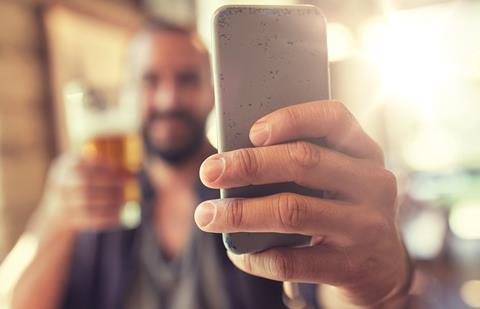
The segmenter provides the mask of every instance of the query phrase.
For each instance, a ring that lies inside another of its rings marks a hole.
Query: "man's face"
[[[192,36],[174,31],[163,31],[156,33],[149,34],[149,43],[144,52],[144,59],[141,69],[141,92],[144,141],[149,155],[158,157],[172,164],[180,163],[197,151],[204,140],[204,128],[207,116],[212,107],[213,99],[207,53]]]

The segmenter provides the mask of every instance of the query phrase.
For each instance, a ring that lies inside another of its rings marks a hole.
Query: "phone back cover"
[[[328,62],[326,42],[325,20],[318,8],[311,6],[286,6],[282,7],[256,6],[228,6],[218,10],[214,20],[214,75],[219,151],[223,152],[243,148],[253,147],[249,139],[249,130],[253,123],[261,117],[280,108],[295,104],[330,98]],[[307,241],[305,236],[297,235],[286,235],[271,233],[235,233],[224,235],[226,246],[235,253],[242,253],[262,250],[269,247],[284,245],[298,245]],[[290,183],[263,185],[221,190],[221,198],[238,197],[257,197],[283,192],[292,192],[317,196],[321,194]]]

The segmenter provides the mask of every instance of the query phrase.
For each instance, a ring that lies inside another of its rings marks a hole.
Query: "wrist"
[[[383,303],[387,304],[392,303],[392,304],[399,303],[405,303],[408,299],[409,294],[413,283],[415,272],[415,268],[404,245],[405,262],[406,268],[405,275],[404,279],[398,287],[393,290],[390,294],[385,297]],[[404,307],[397,307],[399,308],[405,308]],[[390,307],[393,308],[398,308],[396,307]],[[385,308],[390,308],[389,306]]]
[[[403,278],[391,292],[384,297],[373,304],[367,305],[355,305],[350,297],[346,296],[345,292],[340,288],[328,285],[319,285],[319,301],[323,307],[335,309],[339,308],[346,309],[364,309],[368,308],[375,309],[401,309],[410,308],[410,294],[415,272],[414,268],[407,254],[405,252],[407,261],[405,271],[402,272]]]
[[[322,308],[331,309],[399,309],[403,309],[410,308],[410,294],[398,295],[394,297],[384,300],[374,305],[355,305],[347,298],[343,295],[339,288],[327,285],[320,285],[318,292],[318,301]]]
[[[415,269],[411,260],[405,248],[404,247],[406,269],[404,278],[397,287],[392,290],[388,295],[383,298],[375,308],[398,309],[408,308],[409,299],[411,290],[413,283],[415,273]]]
[[[70,220],[61,214],[57,212],[53,211],[45,205],[41,204],[36,211],[29,222],[27,230],[32,233],[41,237],[45,235],[58,235],[62,238],[69,239],[75,238],[78,233],[77,229],[75,227]]]

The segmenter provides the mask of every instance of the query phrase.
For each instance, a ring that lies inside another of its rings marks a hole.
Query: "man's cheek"
[[[141,100],[140,111],[142,124],[146,124],[146,123],[148,120],[151,113],[153,112],[154,106],[153,102],[150,100]]]

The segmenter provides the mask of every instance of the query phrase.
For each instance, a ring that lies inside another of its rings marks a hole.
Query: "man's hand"
[[[387,307],[391,299],[402,297],[408,280],[409,264],[396,223],[396,181],[394,175],[385,169],[382,150],[361,128],[350,112],[342,104],[335,101],[321,101],[296,105],[278,110],[257,121],[250,130],[250,139],[256,147],[213,155],[204,162],[200,170],[200,177],[205,185],[212,188],[229,188],[250,185],[293,181],[302,186],[327,192],[325,199],[286,193],[257,198],[212,200],[203,203],[196,209],[195,220],[201,229],[208,232],[265,232],[298,233],[312,236],[311,246],[300,248],[276,248],[253,254],[238,255],[228,254],[235,265],[246,272],[273,280],[319,283],[335,286],[335,294],[342,302],[365,307]],[[305,141],[313,138],[323,138],[325,148]]]
[[[119,224],[119,215],[123,200],[123,188],[124,182],[120,172],[116,171],[104,162],[97,160],[91,160],[75,158],[66,155],[57,160],[50,172],[46,190],[40,206],[39,212],[35,219],[59,222],[68,229],[73,231],[92,230],[111,228]]]
[[[118,225],[120,208],[123,203],[122,199],[122,180],[119,174],[103,162],[75,158],[65,155],[56,161],[49,173],[47,184],[43,198],[26,230],[14,248],[0,265],[0,278],[2,273],[9,274],[10,280],[0,280],[0,304],[3,300],[8,308],[59,308],[65,283],[71,263],[71,258],[75,240],[79,231],[105,229]]]

